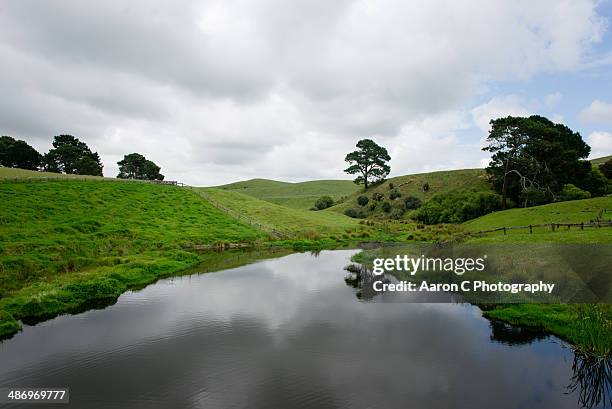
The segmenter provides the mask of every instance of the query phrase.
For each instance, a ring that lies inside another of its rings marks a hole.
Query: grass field
[[[590,160],[591,163],[595,165],[599,165],[604,163],[612,159],[612,155],[608,156],[602,157],[601,158],[597,158]]]
[[[331,208],[334,211],[341,213],[350,208],[363,209],[368,209],[368,206],[362,207],[357,204],[357,196],[364,195],[369,198],[371,203],[372,195],[377,192],[382,193],[385,197],[384,201],[389,201],[389,195],[391,191],[391,185],[401,193],[401,197],[395,200],[400,201],[409,196],[415,196],[425,202],[435,195],[455,191],[463,191],[467,190],[474,191],[491,190],[485,178],[485,173],[483,169],[462,169],[464,170],[443,171],[394,177],[385,181],[381,184],[368,188],[367,192],[360,191],[353,194],[344,202]],[[367,211],[368,216],[383,216],[382,206],[378,206],[374,211]],[[429,189],[424,191],[423,186],[428,183]]]
[[[297,209],[309,209],[313,207],[316,200],[322,196],[326,195],[330,196],[335,200],[348,196],[361,188],[349,180],[322,180],[297,183],[292,183],[263,179],[251,179],[253,180],[243,181],[216,187],[219,189],[235,191],[241,193],[276,204]]]
[[[467,222],[462,225],[469,231],[474,232],[502,227],[519,226],[527,226],[531,224],[568,223],[587,223],[597,218],[604,209],[602,216],[604,220],[612,219],[612,197],[600,197],[590,199],[562,202],[527,208],[519,208],[496,212],[481,217]],[[554,231],[549,226],[533,228],[533,234],[529,234],[529,229],[508,230],[506,236],[501,232],[488,233],[485,237],[474,239],[472,241],[525,242],[537,242],[592,243],[612,243],[612,228],[610,227],[580,229],[575,227],[570,229],[564,228],[559,228]]]
[[[16,318],[39,316],[71,308],[76,300],[83,300],[76,293],[87,292],[91,299],[121,286],[138,281],[148,282],[154,276],[178,270],[198,262],[198,254],[185,250],[194,245],[210,244],[222,242],[250,242],[268,239],[266,233],[242,223],[213,207],[192,191],[176,187],[133,182],[56,180],[45,182],[0,182],[0,310],[10,313]],[[80,282],[88,282],[88,291],[77,286]]]
[[[49,178],[72,179],[90,179],[94,180],[113,179],[111,178],[106,178],[98,176],[78,175],[61,174],[57,173],[48,172],[36,171],[14,168],[9,168],[0,166],[0,179],[21,178]]]
[[[314,211],[290,208],[258,199],[248,195],[229,190],[214,188],[199,188],[195,190],[202,193],[205,197],[230,209],[230,210],[261,224],[288,234],[295,238],[310,239],[317,239],[327,237],[340,238],[344,235],[354,234],[358,230],[363,230],[364,226],[359,224],[359,220],[354,219],[327,210],[323,211]]]

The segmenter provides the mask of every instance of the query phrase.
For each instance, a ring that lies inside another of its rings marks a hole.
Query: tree
[[[576,185],[583,190],[590,192],[592,197],[597,197],[602,196],[607,193],[608,179],[604,175],[599,169],[598,167],[593,166],[590,172],[583,178]]]
[[[153,162],[147,159],[142,155],[138,153],[132,153],[124,156],[124,159],[118,162],[120,172],[117,177],[123,179],[155,180],[164,180],[164,175],[160,174],[160,167]]]
[[[53,148],[45,155],[43,160],[45,170],[53,172],[71,174],[86,175],[103,176],[102,172],[103,166],[99,156],[96,152],[92,152],[88,146],[77,138],[71,135],[59,135],[54,137]]]
[[[546,118],[540,116],[520,117],[509,117],[491,120],[491,130],[487,139],[489,144],[483,150],[491,152],[492,156],[487,172],[495,188],[502,196],[502,209],[506,208],[508,198],[522,202],[525,207],[537,197],[537,201],[553,201],[566,183],[578,184],[590,172],[591,166],[589,162],[583,159],[589,155],[590,148],[578,133],[561,124],[555,124]]]
[[[0,165],[7,167],[18,168],[32,170],[38,170],[43,156],[31,146],[23,140],[16,140],[9,136],[0,136]]]
[[[599,169],[604,176],[608,179],[612,179],[612,159],[611,159],[606,162],[600,165],[599,164]]]
[[[390,168],[386,163],[391,159],[386,149],[378,145],[373,141],[369,139],[362,139],[356,145],[359,149],[346,155],[345,160],[351,165],[344,171],[347,173],[360,175],[353,181],[357,184],[364,183],[365,189],[367,189],[370,182],[382,180],[389,174]]]

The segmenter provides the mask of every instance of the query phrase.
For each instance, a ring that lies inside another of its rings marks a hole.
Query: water
[[[567,390],[572,374],[573,353],[554,338],[497,325],[493,327],[474,306],[462,304],[420,304],[367,302],[356,298],[356,290],[344,283],[345,267],[355,249],[290,255],[216,273],[202,274],[163,280],[140,291],[123,294],[114,306],[73,316],[63,316],[32,327],[0,345],[0,386],[28,387],[69,386],[71,403],[57,407],[94,408],[429,408],[578,408],[578,393]]]

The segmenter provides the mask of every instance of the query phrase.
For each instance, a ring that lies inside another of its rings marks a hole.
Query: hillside
[[[264,179],[253,179],[215,187],[219,189],[235,191],[244,194],[276,204],[297,209],[308,209],[312,208],[316,200],[322,196],[327,195],[337,200],[344,196],[348,196],[360,188],[349,180],[321,180],[296,183],[283,182]]]
[[[94,180],[112,179],[98,176],[78,175],[63,174],[57,173],[48,172],[36,171],[14,168],[9,168],[0,166],[0,179],[23,178],[49,178],[72,179],[96,179]]]
[[[603,220],[612,219],[612,196],[555,203],[526,208],[516,208],[492,213],[464,223],[463,226],[469,231],[475,232],[502,227],[519,226],[527,226],[531,224],[570,223],[587,223],[601,215]],[[534,234],[529,234],[529,229],[509,230],[506,236],[501,233],[490,233],[478,241],[497,241],[510,242],[533,241],[566,242],[612,242],[612,228],[608,227],[596,228],[586,228],[582,230],[575,228],[568,230],[564,228],[558,229],[553,233],[549,227],[534,228]]]
[[[357,203],[358,196],[363,195],[367,196],[370,200],[369,206],[373,202],[372,197],[374,193],[381,193],[385,197],[384,201],[390,201],[389,196],[392,190],[398,190],[402,196],[394,200],[400,201],[409,196],[416,196],[424,202],[437,194],[461,190],[472,190],[476,191],[489,190],[490,188],[485,178],[485,173],[484,169],[465,169],[463,170],[441,171],[428,173],[400,176],[385,180],[382,184],[369,188],[367,192],[360,191],[353,194],[344,202],[331,208],[331,210],[341,213],[350,208],[363,209],[368,213],[368,216],[382,216],[383,212],[380,205],[371,211],[368,206],[362,208]],[[423,190],[426,184],[428,185],[428,190]]]
[[[206,199],[226,208],[235,213],[268,227],[268,229],[275,229],[294,237],[299,238],[315,239],[321,237],[337,235],[338,237],[359,227],[359,221],[331,211],[314,211],[290,208],[255,198],[249,195],[240,193],[234,190],[213,188],[196,188]]]
[[[612,159],[612,155],[608,156],[607,156],[599,158],[591,159],[590,162],[595,165],[599,165],[604,163]]]

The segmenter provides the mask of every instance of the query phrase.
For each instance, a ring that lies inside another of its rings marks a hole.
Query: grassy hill
[[[382,206],[378,205],[376,209],[370,211],[368,205],[363,208],[357,204],[357,197],[361,195],[367,196],[372,204],[372,197],[374,193],[382,193],[385,197],[384,201],[389,201],[393,204],[389,197],[392,190],[398,190],[402,195],[394,201],[400,201],[409,196],[416,196],[424,202],[437,194],[454,191],[471,190],[478,191],[491,189],[485,178],[485,173],[484,169],[465,169],[461,170],[443,171],[410,175],[400,176],[388,179],[381,184],[370,188],[365,192],[356,192],[344,202],[331,208],[334,211],[341,213],[350,208],[363,209],[367,212],[368,216],[383,216]],[[424,184],[428,184],[428,190],[423,190]]]
[[[268,234],[233,218],[213,207],[192,191],[177,187],[134,182],[98,180],[84,181],[60,179],[46,182],[0,182],[0,315],[0,333],[14,331],[15,319],[52,316],[58,313],[77,309],[96,300],[116,297],[128,288],[140,286],[199,262],[201,256],[190,250],[193,246],[223,242],[249,242],[268,239]]]
[[[518,208],[495,212],[467,222],[462,225],[467,229],[474,232],[502,227],[519,226],[527,226],[531,224],[568,223],[586,223],[596,219],[601,213],[602,219],[607,220],[612,218],[612,196],[562,202],[527,208]],[[506,236],[501,233],[491,233],[478,241],[528,242],[533,241],[568,242],[603,242],[607,243],[612,242],[612,228],[608,227],[579,229],[575,228],[568,230],[564,228],[558,229],[553,233],[549,227],[534,228],[534,234],[529,234],[529,229],[509,230]]]
[[[296,238],[315,239],[322,237],[336,236],[338,238],[345,234],[363,226],[358,223],[359,221],[328,210],[322,211],[314,211],[291,208],[256,198],[230,189],[208,188],[197,188],[196,191],[200,192],[205,198],[229,210],[262,225],[266,226],[268,230],[275,229]]]
[[[601,158],[597,158],[590,160],[591,163],[595,165],[599,165],[604,163],[612,159],[612,155],[608,156],[602,157]]]
[[[322,196],[327,195],[337,200],[344,196],[348,196],[360,188],[349,180],[322,180],[297,183],[292,183],[263,179],[251,179],[253,180],[243,181],[216,187],[219,189],[235,191],[244,194],[276,204],[297,209],[310,209],[314,204],[316,200]]]
[[[36,171],[14,168],[9,168],[0,166],[0,179],[23,178],[49,178],[72,179],[90,179],[94,180],[113,179],[111,178],[106,178],[98,176],[78,175],[73,175],[63,174],[48,172]]]

